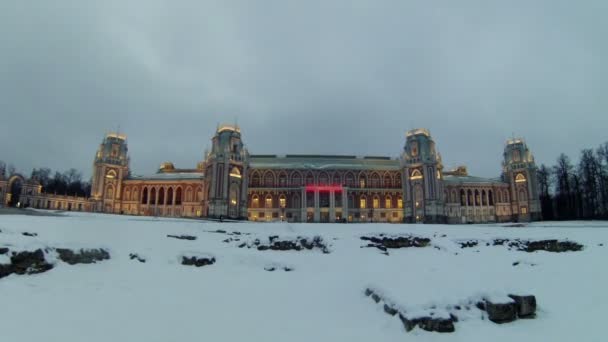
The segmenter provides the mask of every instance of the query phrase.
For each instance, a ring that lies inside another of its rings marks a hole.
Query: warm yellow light
[[[526,177],[522,174],[521,173],[516,176],[515,182],[518,183],[526,182]]]
[[[230,177],[239,178],[239,179],[242,178],[242,175],[234,173],[230,173]]]
[[[281,198],[279,199],[280,205],[281,208],[285,208],[286,206],[286,200],[285,198]]]

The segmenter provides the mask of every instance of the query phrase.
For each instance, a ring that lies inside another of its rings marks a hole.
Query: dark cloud
[[[131,1],[106,1],[0,2],[0,158],[28,172],[33,167],[48,166],[54,169],[79,168],[88,175],[95,150],[105,132],[118,128],[128,134],[133,168],[138,173],[153,172],[161,161],[170,160],[180,167],[192,167],[201,158],[218,122],[239,122],[251,153],[318,153],[399,156],[407,129],[429,127],[448,166],[466,163],[472,172],[484,176],[498,175],[504,140],[513,134],[525,137],[540,162],[551,163],[562,150],[575,158],[581,148],[595,146],[606,140],[608,98],[606,92],[608,46],[605,42],[607,2],[599,0],[576,3],[560,0],[493,2],[479,0],[447,1]]]

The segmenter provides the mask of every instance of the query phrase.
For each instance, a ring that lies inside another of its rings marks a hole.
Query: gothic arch
[[[278,186],[281,187],[286,187],[289,185],[288,182],[288,176],[286,172],[286,171],[283,170],[279,173],[278,178]]]
[[[252,172],[250,179],[250,185],[253,187],[257,187],[261,186],[261,178],[260,173],[256,170]]]
[[[312,171],[308,171],[306,174],[305,179],[305,185],[312,185],[316,184],[315,177],[315,176]]]
[[[343,181],[340,173],[336,171],[335,171],[332,176],[332,178],[331,183],[334,185],[342,185],[343,183]]]
[[[302,175],[300,171],[294,170],[296,171],[292,171],[290,175],[290,180],[291,186],[301,186],[303,182],[302,177]]]
[[[149,191],[147,187],[144,187],[143,192],[142,190],[141,204],[147,204],[148,202]]]
[[[368,186],[368,179],[367,175],[363,172],[360,172],[358,175],[358,187],[363,188],[369,187]]]
[[[393,178],[389,172],[385,172],[383,176],[383,187],[386,188],[392,188],[393,186]]]
[[[273,171],[268,170],[264,173],[263,182],[263,186],[266,187],[275,187],[276,181],[276,176]]]
[[[186,191],[185,202],[192,202],[193,200],[193,190],[192,186],[187,186]]]
[[[344,176],[344,183],[345,183],[347,187],[357,187],[356,180],[356,178],[352,171],[348,171]]]
[[[373,188],[380,188],[381,186],[381,180],[380,175],[376,172],[372,172],[370,176],[370,187]]]
[[[328,173],[324,171],[323,171],[319,173],[318,178],[318,184],[321,185],[329,185],[330,181],[330,179]]]

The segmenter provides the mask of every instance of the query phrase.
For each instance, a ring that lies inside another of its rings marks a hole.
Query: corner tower
[[[538,189],[537,170],[533,155],[523,139],[522,138],[512,139],[507,141],[504,152],[503,169],[503,181],[509,183],[511,210],[513,214],[513,219],[519,221],[541,220],[541,213]]]
[[[91,195],[94,210],[99,212],[116,213],[120,213],[120,196],[122,189],[122,181],[129,175],[129,161],[126,135],[122,135],[117,133],[109,133],[103,140],[96,153],[93,165],[93,173]]]
[[[205,176],[209,184],[208,191],[209,204],[208,209],[208,216],[219,218],[220,216],[237,219],[245,219],[247,216],[247,187],[248,182],[247,178],[249,163],[249,154],[242,141],[240,128],[235,125],[223,125],[218,128],[212,140],[212,147],[211,152],[207,155],[205,163]]]
[[[442,198],[443,191],[442,186],[442,170],[443,168],[440,155],[436,150],[435,143],[432,138],[430,132],[426,129],[415,129],[407,132],[406,137],[406,142],[401,159],[404,199],[404,222],[445,223],[444,206]]]

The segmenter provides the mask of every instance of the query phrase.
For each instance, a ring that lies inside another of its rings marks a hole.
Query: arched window
[[[355,206],[355,198],[353,194],[352,194],[348,196],[348,207],[350,208],[354,208]]]
[[[467,201],[466,197],[465,192],[462,188],[460,191],[460,202],[461,206],[465,206],[467,205]]]
[[[380,177],[377,173],[373,173],[371,176],[371,187],[374,188],[380,188]]]
[[[259,208],[259,198],[257,194],[254,194],[252,197],[252,208]]]
[[[328,185],[329,183],[329,177],[327,173],[325,172],[321,172],[319,176],[319,185]]]
[[[345,182],[347,187],[355,187],[355,178],[353,174],[354,173],[348,172],[345,176]]]
[[[238,179],[242,178],[241,172],[240,171],[237,167],[233,167],[230,173],[230,177],[236,178]]]
[[[397,199],[397,206],[399,209],[403,209],[403,200],[401,196],[398,196]]]
[[[202,186],[201,188],[200,186],[196,188],[195,193],[195,201],[198,202],[202,202],[203,197],[203,193]],[[237,183],[232,183],[235,184]]]
[[[386,195],[385,202],[385,208],[387,209],[391,209],[392,207],[392,197],[390,195]]]
[[[504,193],[504,198],[505,202],[510,202],[510,196],[508,190],[505,190]]]
[[[131,189],[128,187],[126,187],[124,191],[124,200],[128,201],[129,200],[131,199]]]
[[[260,180],[260,176],[258,172],[254,172],[252,175],[251,179],[251,183],[252,187],[258,187],[261,185]]]
[[[109,170],[106,174],[106,176],[105,177],[109,179],[113,179],[117,178],[117,174],[115,170]]]
[[[423,178],[423,176],[420,171],[421,170],[416,169],[412,171],[410,179],[413,180],[418,180]]]
[[[314,185],[315,183],[314,179],[314,175],[310,172],[309,172],[306,177],[306,185]]]
[[[456,190],[452,190],[451,193],[451,202],[454,203],[458,203],[458,199]]]
[[[481,196],[482,200],[482,205],[485,206],[487,205],[487,199],[485,190],[482,190]]]
[[[414,189],[414,195],[415,205],[418,209],[421,205],[422,206],[424,199],[423,189],[421,185],[419,184],[417,184]]]
[[[141,203],[143,204],[147,204],[148,202],[148,188],[144,188],[142,195],[142,199]]]
[[[384,176],[384,180],[383,184],[384,188],[391,188],[392,186],[392,180],[390,176],[390,174],[386,173]]]
[[[395,186],[396,188],[400,188],[402,185],[402,173],[400,172],[398,173],[396,173],[394,177],[395,182]]]
[[[282,187],[286,187],[288,186],[287,181],[287,176],[285,172],[282,172],[279,176],[279,186]]]
[[[291,207],[295,208],[299,208],[301,207],[300,196],[298,194],[294,194],[292,198],[292,200]]]
[[[286,196],[283,194],[282,193],[279,197],[279,204],[280,208],[286,208],[287,204]]]
[[[522,201],[527,201],[527,194],[525,190],[524,189],[520,189],[519,192],[519,199],[517,200]]]
[[[523,173],[519,173],[516,175],[515,182],[518,183],[526,182],[526,178],[524,174]]]
[[[480,194],[478,190],[475,190],[475,204],[476,206],[480,206],[481,205],[480,198]]]
[[[473,193],[471,190],[468,190],[467,193],[467,204],[468,206],[472,206],[474,202]]]
[[[156,188],[152,188],[151,195],[150,204],[155,205],[156,203],[156,194],[157,196]]]
[[[180,187],[178,187],[176,191],[175,202],[176,205],[181,205],[182,203],[182,188]]]
[[[174,191],[172,187],[170,187],[167,192],[167,199],[166,204],[169,205],[173,205],[173,201]]]
[[[376,209],[380,208],[380,201],[378,197],[379,196],[375,196],[374,195],[372,204],[374,209]]]
[[[341,185],[343,184],[341,178],[339,173],[338,175],[337,171],[335,174],[334,172],[333,179],[333,184],[336,185]]]
[[[367,178],[364,174],[360,174],[359,177],[359,187],[361,188],[365,188],[367,185]]]
[[[488,198],[489,204],[490,206],[494,206],[494,203],[493,192],[494,191],[490,190],[488,192]]]
[[[291,174],[291,185],[294,186],[301,186],[302,184],[302,177],[300,173],[301,172],[296,171]]]
[[[367,208],[367,204],[366,197],[363,195],[361,195],[360,198],[360,209],[365,209]]]
[[[265,199],[265,208],[272,208],[273,206],[273,200],[271,195],[269,194],[268,194]]]
[[[164,205],[165,203],[165,192],[164,188],[160,188],[159,191],[159,199],[158,204],[160,205]]]
[[[274,176],[272,172],[268,171],[264,174],[264,186],[267,187],[274,187]]]
[[[106,199],[113,199],[114,194],[114,190],[113,186],[109,185],[106,189]]]
[[[139,193],[138,188],[134,188],[132,192],[132,197],[131,199],[132,201],[136,201],[140,198],[138,197]]]

